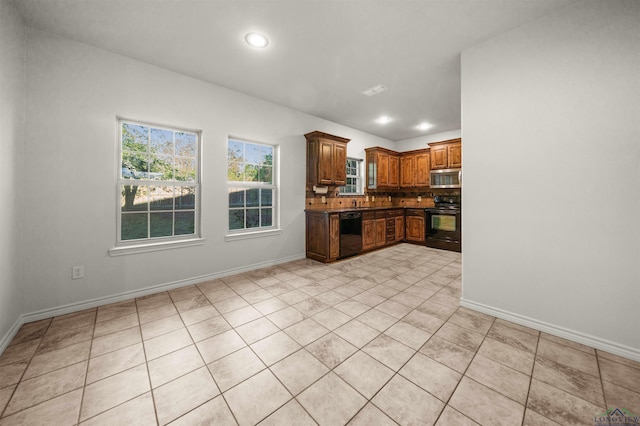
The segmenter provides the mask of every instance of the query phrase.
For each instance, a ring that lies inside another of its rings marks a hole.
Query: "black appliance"
[[[340,256],[341,258],[359,254],[362,250],[362,218],[360,212],[347,212],[340,214]]]
[[[460,195],[454,195],[452,196],[435,196],[434,201],[435,207],[425,209],[425,226],[425,244],[429,247],[438,248],[452,251],[461,252],[461,200]]]

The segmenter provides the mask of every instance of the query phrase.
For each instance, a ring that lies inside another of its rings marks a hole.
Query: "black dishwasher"
[[[359,254],[362,249],[362,222],[361,213],[357,212],[340,213],[340,256],[341,258]]]

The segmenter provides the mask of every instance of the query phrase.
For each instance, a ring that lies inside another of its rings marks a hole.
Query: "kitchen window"
[[[199,237],[199,198],[200,184],[199,161],[201,142],[200,131],[176,128],[120,119],[118,123],[119,129],[119,156],[117,192],[118,202],[117,243],[121,246],[139,245],[192,240]]]
[[[276,172],[277,158],[277,146],[229,138],[228,143],[228,228],[230,236],[237,234],[259,233],[277,228],[276,202],[277,198]]]
[[[347,158],[346,167],[346,185],[339,187],[340,194],[345,195],[362,195],[362,178],[361,176],[362,160],[358,159],[351,158]]]

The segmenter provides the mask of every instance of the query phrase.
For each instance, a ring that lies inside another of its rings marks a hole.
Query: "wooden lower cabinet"
[[[362,245],[363,251],[375,248],[375,219],[363,219],[362,224]]]
[[[323,262],[330,262],[338,259],[340,252],[340,217],[338,213],[316,212],[306,211],[306,257]]]
[[[405,220],[404,215],[400,215],[395,217],[395,241],[398,242],[404,240],[405,234]]]
[[[424,243],[425,239],[425,213],[424,209],[407,209],[405,213],[405,240],[409,242]]]
[[[367,251],[404,241],[421,244],[425,242],[425,216],[424,209],[399,209],[368,211],[362,212],[362,252]],[[320,211],[306,211],[306,257],[326,263],[340,259],[340,214]]]
[[[387,227],[386,220],[386,215],[385,211],[378,211],[374,212],[365,212],[362,216],[362,247],[364,251],[380,247],[386,245],[387,241],[386,236],[386,231]]]

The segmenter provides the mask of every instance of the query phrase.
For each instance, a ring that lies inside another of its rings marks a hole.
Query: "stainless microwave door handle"
[[[458,173],[458,180],[461,185],[462,183],[462,173],[461,169]]]

